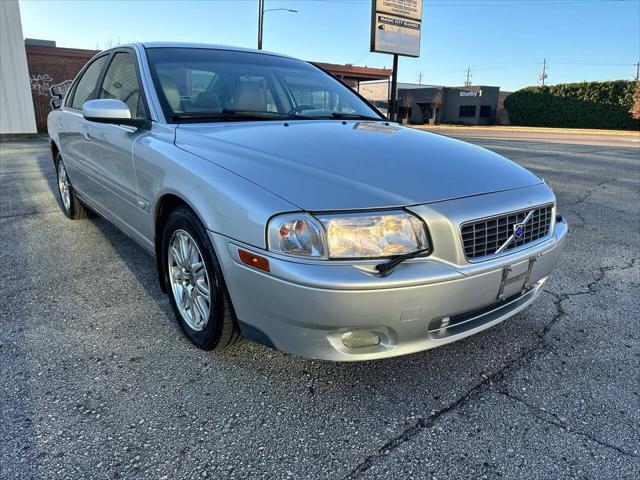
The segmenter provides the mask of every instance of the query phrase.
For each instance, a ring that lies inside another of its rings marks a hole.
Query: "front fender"
[[[134,146],[134,159],[139,191],[139,195],[150,202],[151,223],[148,227],[149,238],[154,238],[157,209],[166,195],[174,195],[183,200],[198,216],[207,230],[215,232],[262,249],[266,248],[265,229],[268,220],[275,214],[299,209],[290,203],[250,181],[228,170],[175,146],[172,141],[172,130],[162,127],[162,131],[154,132],[141,136]]]

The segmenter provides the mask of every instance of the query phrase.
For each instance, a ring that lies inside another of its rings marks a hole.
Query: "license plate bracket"
[[[533,267],[540,255],[537,255],[521,262],[503,267],[501,281],[497,296],[497,300],[502,300],[519,293],[524,293],[530,288],[529,284],[529,280]]]

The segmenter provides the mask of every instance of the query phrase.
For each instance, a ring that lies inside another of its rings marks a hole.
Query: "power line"
[[[564,65],[587,66],[625,66],[634,65],[635,67],[635,62],[634,64],[624,63],[594,63],[572,62],[565,62],[555,61],[554,59],[554,64],[560,65]]]
[[[469,68],[473,71],[505,70],[526,67],[542,66],[543,62],[525,62],[521,63],[504,63],[485,65],[481,66],[477,65],[470,65]],[[636,67],[636,63],[604,64],[594,64],[575,62],[557,62],[553,60],[554,65],[582,66],[583,65],[587,66],[596,65],[615,67]],[[426,72],[430,76],[434,76],[450,74],[466,74],[467,69],[461,68],[431,71]],[[549,59],[546,59],[547,69],[548,71]],[[421,71],[415,71],[416,76]]]

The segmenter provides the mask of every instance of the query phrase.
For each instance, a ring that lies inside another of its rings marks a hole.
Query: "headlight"
[[[389,211],[387,212],[375,212],[317,215],[317,219],[307,214],[289,214],[276,217],[271,220],[267,233],[269,250],[291,255],[323,259],[375,258],[390,257],[413,252],[417,250],[429,250],[430,246],[425,224],[418,217],[403,211]]]
[[[391,212],[347,214],[339,215],[327,215],[317,216],[325,228],[328,247],[327,251],[330,258],[375,258],[395,256],[430,248],[425,224],[418,217],[403,211],[391,211]]]

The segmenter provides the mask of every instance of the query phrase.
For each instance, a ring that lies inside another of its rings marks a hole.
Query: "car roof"
[[[289,56],[277,53],[254,49],[241,47],[215,44],[183,42],[165,42],[154,41],[150,42],[141,42],[138,44],[146,49],[159,48],[187,48],[208,49],[232,51],[255,53],[274,56],[278,56],[286,58],[295,58]]]

